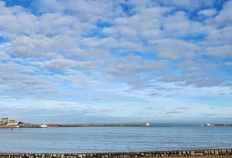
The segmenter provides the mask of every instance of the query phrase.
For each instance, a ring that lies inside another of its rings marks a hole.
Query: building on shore
[[[17,127],[18,126],[18,122],[15,120],[9,120],[7,124],[7,127]]]
[[[13,128],[18,127],[18,122],[15,120],[10,120],[7,118],[2,118],[0,121],[0,127],[9,127]]]
[[[8,121],[8,118],[2,118],[0,122],[0,126],[4,126],[7,125]]]

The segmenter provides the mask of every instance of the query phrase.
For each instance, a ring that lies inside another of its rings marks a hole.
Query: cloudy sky
[[[17,119],[30,122],[62,122],[69,123],[100,122],[184,122],[232,122],[232,1],[228,0],[118,0],[114,1],[104,0],[3,0],[0,3],[0,117],[6,116]]]

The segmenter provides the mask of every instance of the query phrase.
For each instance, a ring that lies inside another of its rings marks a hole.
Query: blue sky
[[[232,1],[222,0],[121,0],[114,1],[102,0],[96,1],[82,0],[6,0],[0,2],[0,116],[6,116],[20,120],[35,122],[62,122],[66,123],[107,122],[232,122]]]

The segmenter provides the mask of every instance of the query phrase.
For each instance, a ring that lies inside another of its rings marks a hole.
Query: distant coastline
[[[111,123],[104,123],[100,124],[47,124],[49,128],[50,127],[146,127],[151,125],[146,124],[148,123],[134,124],[127,124]]]
[[[58,123],[48,124],[42,123],[44,124],[38,124],[28,123],[11,119],[6,118],[2,118],[0,121],[0,128],[45,128],[62,127],[150,127],[151,125],[151,124],[147,122],[148,123],[92,123],[80,124],[82,123],[76,124],[62,124]],[[205,123],[197,126],[205,127],[222,126],[232,126],[232,124],[215,124]]]
[[[47,126],[46,127],[42,127],[42,125],[36,124],[30,124],[28,123],[24,125],[11,127],[7,126],[0,126],[0,128],[47,128],[64,127],[148,127],[148,125],[144,124],[47,124]]]
[[[216,126],[232,126],[232,124],[213,124],[205,123],[207,124],[204,124],[204,126],[209,127],[213,126],[211,127]]]
[[[107,123],[85,124],[44,124],[36,124],[21,122],[23,121],[10,120],[7,118],[2,118],[2,120],[0,122],[0,128],[44,128],[61,127],[146,127],[150,126],[150,123],[139,123],[141,124],[135,123]]]

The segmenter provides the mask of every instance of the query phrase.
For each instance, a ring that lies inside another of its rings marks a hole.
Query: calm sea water
[[[232,127],[186,127],[172,127],[167,127],[91,127],[69,128],[58,128],[36,129],[15,129],[12,131],[9,129],[0,129],[0,152],[44,152],[48,153],[81,152],[102,152],[135,151],[147,151],[170,150],[192,149],[205,148],[232,148]]]

